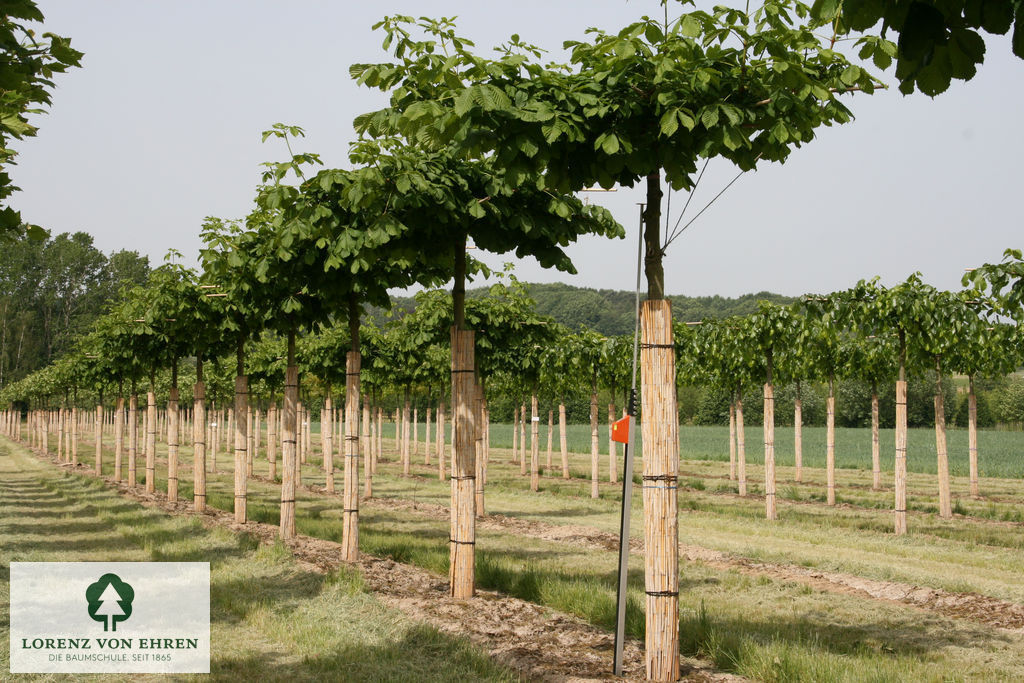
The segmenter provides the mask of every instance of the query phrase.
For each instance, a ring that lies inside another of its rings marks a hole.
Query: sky
[[[458,17],[458,32],[486,52],[516,32],[562,62],[561,41],[582,38],[589,25],[613,31],[645,15],[662,16],[657,0],[471,2],[451,0],[333,2],[326,0],[183,0],[156,2],[129,0],[37,0],[49,30],[72,38],[72,45],[85,53],[81,68],[58,76],[50,113],[38,118],[39,137],[16,144],[19,155],[12,179],[23,190],[11,199],[27,220],[56,232],[87,231],[101,250],[136,249],[158,266],[172,247],[196,263],[203,217],[241,218],[250,210],[263,161],[283,159],[285,151],[279,140],[261,143],[261,132],[276,122],[302,126],[307,134],[295,150],[320,153],[328,167],[346,167],[354,116],[385,106],[384,94],[357,86],[347,73],[351,63],[389,61],[372,24],[389,14]],[[857,119],[846,125],[824,129],[784,164],[764,164],[744,175],[670,247],[665,260],[667,294],[735,296],[763,290],[792,295],[839,290],[876,275],[891,286],[917,271],[938,288],[957,289],[965,268],[1000,260],[1005,247],[1021,247],[1020,160],[1024,158],[1024,135],[1019,123],[1024,107],[1024,62],[1012,56],[1008,37],[989,38],[987,59],[972,82],[957,81],[940,97],[903,96],[895,89],[843,97]],[[574,275],[544,270],[531,260],[516,262],[517,277],[532,282],[563,282],[584,287],[633,289],[640,189],[623,188],[614,193],[587,193],[587,200],[608,207],[629,232],[626,241],[586,237],[568,250],[579,271]],[[712,160],[683,221],[705,206],[738,172],[727,161]],[[670,223],[674,224],[687,194],[673,193]],[[496,266],[515,258],[473,254]]]

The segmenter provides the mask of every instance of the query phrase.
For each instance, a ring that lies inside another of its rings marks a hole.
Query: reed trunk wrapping
[[[554,411],[549,409],[549,415],[547,437],[547,445],[546,466],[549,476],[553,465],[553,430]]]
[[[676,404],[676,377],[670,301],[656,299],[643,302],[641,312],[642,415],[644,532],[645,536],[646,643],[645,652],[647,678],[656,681],[675,681],[679,678],[678,555],[678,414]]]
[[[150,390],[147,394],[146,431],[145,456],[146,461],[145,484],[145,490],[151,493],[155,492],[155,474],[157,418],[156,411],[155,393]]]
[[[937,456],[937,468],[939,491],[939,513],[941,518],[948,519],[952,518],[951,496],[944,405],[944,399],[941,383],[942,379],[941,366],[936,360],[936,387],[934,399],[935,419],[935,429]]]
[[[298,404],[298,366],[288,366],[286,372],[283,407],[282,438],[282,478],[280,524],[280,537],[285,540],[293,538],[296,532],[295,522],[296,508],[297,426]]]
[[[97,477],[102,475],[102,446],[104,415],[103,405],[99,404],[96,407],[96,417],[94,427],[95,453],[95,474]]]
[[[117,397],[114,419],[114,440],[115,444],[114,463],[114,472],[113,476],[115,482],[120,482],[122,478],[124,449],[125,404],[123,396]]]
[[[774,447],[775,443],[774,426],[774,386],[767,382],[764,386],[764,419],[763,423],[764,435],[765,490],[766,512],[766,520],[777,520],[776,494],[775,452]]]
[[[596,379],[593,383],[590,404],[591,451],[591,497],[596,500],[599,496],[599,445],[598,402],[598,397],[596,389]]]
[[[205,386],[203,382],[195,382],[193,390],[194,397],[193,420],[193,435],[192,439],[193,447],[194,508],[196,512],[203,512],[206,507],[206,443]]]
[[[975,498],[979,497],[978,464],[977,416],[977,399],[974,384],[974,378],[972,374],[969,378],[968,411],[968,430],[970,495]]]
[[[246,423],[247,427],[246,458],[246,466],[245,470],[247,479],[252,477],[256,446],[256,436],[257,432],[255,418],[255,413],[252,405],[248,401],[248,395],[247,397]]]
[[[248,378],[244,374],[235,377],[235,398],[234,407],[235,421],[234,444],[234,518],[236,523],[245,523],[247,519],[247,481],[249,432]]]
[[[566,408],[564,403],[559,403],[559,429],[560,449],[562,468],[562,478],[566,480],[570,479],[570,474],[567,443]]]
[[[894,530],[897,535],[906,534],[907,530],[906,510],[907,496],[907,476],[906,461],[907,439],[907,384],[905,380],[898,380],[896,384],[896,407],[894,477],[895,500],[894,509]]]
[[[738,494],[745,497],[747,493],[745,446],[745,432],[743,414],[743,407],[742,396],[739,396],[736,401],[736,432],[737,454],[737,476]]]
[[[453,438],[453,468],[451,482],[450,581],[450,595],[458,600],[473,597],[475,590],[475,497],[474,488],[476,415],[473,409],[474,383],[474,332],[453,327],[451,331],[452,370],[452,392],[454,431]]]
[[[481,518],[486,515],[484,492],[486,474],[485,474],[484,441],[484,392],[482,384],[478,383],[475,386],[474,404],[477,419],[475,441],[475,496],[476,516]]]
[[[519,414],[517,410],[513,407],[513,419],[512,442],[512,460],[513,464],[518,463],[519,448],[518,450]]]
[[[881,487],[880,445],[879,434],[879,397],[877,392],[872,392],[872,461],[873,483],[872,488],[878,491]]]
[[[429,398],[425,410],[425,424],[424,447],[424,465],[429,466],[432,446],[431,435],[431,415],[432,411],[429,405]]]
[[[439,480],[444,481],[445,477],[445,465],[446,461],[445,448],[445,420],[444,401],[441,401],[437,409],[437,433],[436,437],[437,441],[438,473]]]
[[[794,438],[795,460],[795,482],[802,482],[802,399],[798,397],[795,399],[794,410]]]
[[[267,438],[267,455],[269,470],[269,477],[272,482],[276,479],[277,471],[276,453],[278,436],[277,429],[278,416],[277,411],[277,406],[276,401],[269,404],[267,414],[267,429],[268,433]]]
[[[325,487],[328,493],[335,493],[333,453],[333,409],[332,400],[329,390],[325,399],[324,408],[322,412],[323,416],[321,423],[321,435],[323,454],[323,460],[326,479]]]
[[[539,490],[539,447],[540,443],[539,434],[539,426],[540,422],[538,397],[535,392],[531,397],[531,491],[536,492]]]
[[[179,430],[179,392],[178,387],[170,387],[167,412],[168,473],[168,480],[167,489],[169,502],[176,502],[178,498]]]
[[[372,498],[373,453],[371,427],[371,412],[369,400],[364,400],[362,406],[362,426],[360,442],[360,448],[363,455],[364,491],[364,498],[368,499]]]
[[[730,454],[729,469],[729,479],[734,482],[737,477],[737,459],[736,438],[737,434],[736,425],[736,406],[735,401],[730,401],[729,410],[729,450]]]
[[[406,396],[402,411],[402,426],[401,455],[403,472],[403,476],[411,476],[411,470],[410,431],[410,400],[407,388]]]
[[[616,420],[616,411],[614,403],[609,403],[608,408],[608,439],[609,461],[609,482],[614,483],[618,482],[617,473],[617,448],[616,443],[612,438],[612,433],[613,425]]]
[[[133,393],[130,398],[129,403],[129,444],[128,473],[129,484],[132,488],[137,485],[137,465],[139,441],[138,408],[138,395]]]
[[[827,504],[831,506],[835,505],[836,501],[835,490],[835,400],[834,391],[830,385],[829,395],[826,400],[827,419],[826,422],[826,448]]]
[[[345,431],[345,467],[344,474],[342,560],[354,563],[358,558],[359,468],[359,421],[361,356],[359,352],[349,351],[346,355],[346,391],[344,427]]]
[[[73,466],[78,466],[79,429],[79,415],[77,406],[72,406],[71,413],[71,461]]]

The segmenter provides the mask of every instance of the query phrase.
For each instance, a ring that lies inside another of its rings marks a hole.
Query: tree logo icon
[[[88,602],[88,613],[93,620],[104,623],[104,631],[116,631],[116,623],[125,621],[131,616],[134,597],[134,589],[127,583],[121,580],[116,574],[108,573],[100,577],[98,581],[88,586],[86,590],[86,598]]]

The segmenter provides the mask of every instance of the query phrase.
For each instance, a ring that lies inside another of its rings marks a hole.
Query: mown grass
[[[1018,481],[984,479],[985,500],[968,500],[964,478],[953,480],[959,507],[974,516],[946,521],[934,517],[936,478],[923,472],[910,477],[911,535],[899,539],[890,534],[892,490],[871,491],[871,473],[858,468],[839,470],[840,507],[824,506],[824,472],[807,467],[802,484],[794,481],[792,468],[780,467],[780,521],[763,520],[763,498],[737,496],[725,462],[688,459],[681,464],[680,541],[756,560],[791,564],[954,591],[971,591],[1024,603],[1020,526],[986,521],[1013,513],[1024,502]],[[1011,680],[1024,678],[1021,635],[860,597],[815,590],[802,583],[749,575],[687,561],[681,566],[681,652],[709,658],[723,669],[762,680]],[[614,553],[580,548],[483,529],[478,536],[478,584],[575,615],[610,629],[614,602]],[[542,479],[540,493],[533,493],[506,451],[496,448],[491,454],[487,490],[488,512],[560,524],[578,524],[613,532],[618,522],[620,486],[602,482],[599,499],[590,499],[589,453],[572,454],[573,480],[561,480],[556,451],[554,471]],[[448,561],[447,520],[370,505],[360,515],[361,549],[446,574]],[[436,465],[422,465],[423,451],[413,459],[414,478],[402,478],[391,443],[375,480],[375,494],[447,505],[451,486],[436,479]],[[340,541],[340,498],[301,492],[298,513],[299,532]],[[253,519],[277,524],[279,488],[250,481],[250,512]],[[640,557],[631,559],[629,633],[642,637],[643,577]],[[230,473],[209,477],[210,504],[226,509],[233,505]],[[323,483],[323,474],[314,461],[304,468],[305,483]],[[640,535],[643,526],[639,493],[634,496],[633,534]],[[748,472],[752,493],[759,491],[763,470],[753,462]],[[181,473],[183,499],[191,497],[187,467]],[[601,477],[607,477],[607,455],[603,455]],[[266,473],[265,461],[257,459],[257,472]]]
[[[125,500],[96,480],[43,467],[24,451],[0,440],[0,524],[4,540],[0,548],[3,568],[13,561],[209,561],[211,565],[211,677],[215,680],[381,681],[516,680],[515,674],[497,665],[471,644],[414,621],[383,605],[365,591],[359,574],[347,568],[326,576],[301,569],[283,546],[261,546],[251,537],[203,527],[197,520],[172,517]],[[7,633],[10,606],[5,598],[0,609],[0,631]],[[97,676],[99,680],[137,680],[146,676]],[[0,669],[7,671],[9,653],[5,647],[0,655]],[[7,597],[9,572],[3,571],[0,590]],[[71,676],[18,677],[71,680]],[[178,675],[177,680],[211,678]]]

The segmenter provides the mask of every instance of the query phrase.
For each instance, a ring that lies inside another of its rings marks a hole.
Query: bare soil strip
[[[645,680],[644,660],[641,643],[634,639],[626,640],[624,660],[624,678],[616,678],[611,674],[613,635],[575,617],[495,592],[478,590],[475,598],[457,601],[449,598],[446,579],[412,566],[363,554],[357,566],[363,575],[367,587],[383,603],[446,632],[467,638],[500,663],[516,670],[526,679],[566,683],[580,681],[611,680]],[[195,516],[207,527],[222,527],[237,533],[248,533],[266,545],[278,542],[278,527],[258,522],[235,523],[232,513],[210,508],[200,514],[195,513],[187,500],[171,504],[162,492],[148,493],[141,487],[131,488],[104,475],[101,480],[125,497],[173,514]],[[309,570],[324,573],[336,570],[342,565],[340,544],[301,535],[285,543],[299,563]],[[681,661],[682,681],[743,681],[747,679],[716,671],[709,663],[683,657]],[[58,462],[54,456],[36,456],[63,469],[76,471],[71,465]],[[87,468],[81,464],[76,470],[86,473]]]
[[[912,606],[948,617],[968,620],[995,627],[1013,630],[1024,629],[1024,606],[974,593],[957,593],[902,583],[869,579],[849,574],[825,571],[794,565],[755,561],[699,546],[680,544],[680,555],[690,562],[699,562],[718,569],[739,571],[748,575],[767,576],[780,580],[807,584],[818,590],[855,595]],[[493,514],[477,520],[477,527],[603,550],[618,550],[618,536],[589,527],[576,525],[560,525]],[[448,509],[442,505],[389,498],[374,498],[362,503],[366,506],[405,510],[438,518],[448,518]],[[630,538],[631,553],[643,554],[643,540],[638,538]],[[314,486],[315,492],[323,492]]]

